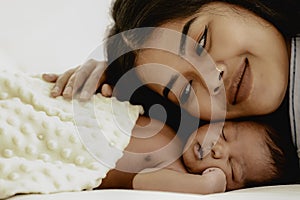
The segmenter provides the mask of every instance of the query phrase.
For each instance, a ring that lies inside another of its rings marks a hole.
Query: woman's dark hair
[[[298,20],[300,19],[300,4],[299,0],[216,0],[136,0],[116,0],[113,5],[112,10],[112,15],[114,23],[109,32],[107,46],[107,51],[109,67],[106,72],[109,84],[115,85],[121,76],[134,66],[135,58],[135,52],[132,51],[123,55],[121,52],[129,48],[127,43],[120,37],[111,38],[112,36],[135,28],[148,27],[156,27],[172,20],[189,17],[196,13],[203,5],[213,2],[223,2],[238,6],[251,11],[257,15],[268,21],[276,27],[282,34],[286,38],[291,38],[300,32],[300,24]],[[147,38],[135,38],[135,40],[142,41]],[[148,37],[150,33],[144,33],[144,37]],[[121,55],[116,58],[116,55]]]

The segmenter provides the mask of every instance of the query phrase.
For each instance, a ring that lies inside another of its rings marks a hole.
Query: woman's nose
[[[223,87],[221,86],[224,86],[224,82],[223,82],[225,75],[226,77],[227,72],[225,64],[219,63],[217,64],[216,65],[216,74],[214,78],[215,79],[215,83],[216,83],[213,89],[213,93],[214,95],[219,94]]]

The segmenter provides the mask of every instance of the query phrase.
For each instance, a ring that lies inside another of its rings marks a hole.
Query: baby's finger
[[[224,192],[226,189],[227,182],[225,173],[220,169],[218,168],[208,168],[201,174],[206,177],[209,178],[209,183],[210,181],[212,188],[210,189],[214,192]]]

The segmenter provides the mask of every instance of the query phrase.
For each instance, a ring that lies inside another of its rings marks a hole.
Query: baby
[[[276,160],[284,160],[284,155],[283,150],[278,147],[273,140],[275,134],[271,129],[260,123],[246,121],[244,122],[226,122],[221,134],[216,144],[212,144],[207,156],[203,157],[203,152],[201,146],[209,126],[207,125],[201,127],[189,137],[188,141],[182,151],[182,144],[175,134],[173,130],[165,126],[156,134],[151,134],[161,126],[160,122],[153,120],[147,125],[151,119],[144,117],[140,117],[137,122],[137,126],[133,130],[133,135],[123,157],[117,163],[116,168],[110,171],[100,186],[100,188],[129,188],[145,190],[155,190],[204,194],[227,191],[252,186],[263,185],[267,185],[280,179],[282,174],[282,170]],[[220,124],[217,123],[210,126],[217,126]],[[285,165],[288,163],[279,163]]]

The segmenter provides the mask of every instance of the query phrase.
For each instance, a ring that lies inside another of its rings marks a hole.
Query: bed
[[[47,72],[60,73],[85,61],[88,56],[97,46],[105,34],[105,28],[110,22],[108,17],[110,1],[96,0],[88,0],[84,1],[78,0],[51,0],[46,1],[34,0],[2,0],[0,8],[0,22],[1,26],[0,39],[0,69],[15,70],[31,73],[40,73]],[[179,194],[180,193],[148,191],[118,190],[92,190],[72,192],[64,192],[48,194],[35,194],[17,195],[8,199],[13,200],[28,200],[41,199],[45,200],[90,199],[157,199],[231,199],[299,199],[300,195],[300,184],[294,185],[285,185],[266,187],[260,187],[245,189],[217,194],[205,195]]]
[[[61,193],[45,195],[33,195],[17,196],[10,199],[11,200],[34,200],[38,199],[49,200],[70,200],[68,199],[76,200],[85,199],[92,200],[103,199],[107,200],[124,199],[138,200],[140,199],[151,200],[156,199],[163,200],[167,200],[171,199],[176,200],[207,200],[226,199],[230,200],[241,199],[246,200],[250,199],[279,200],[287,200],[299,199],[300,191],[300,185],[291,185],[289,186],[283,186],[261,187],[249,189],[245,189],[229,192],[216,194],[206,195],[197,195],[176,193],[164,192],[149,191],[117,190],[108,190],[88,191],[68,193]]]

